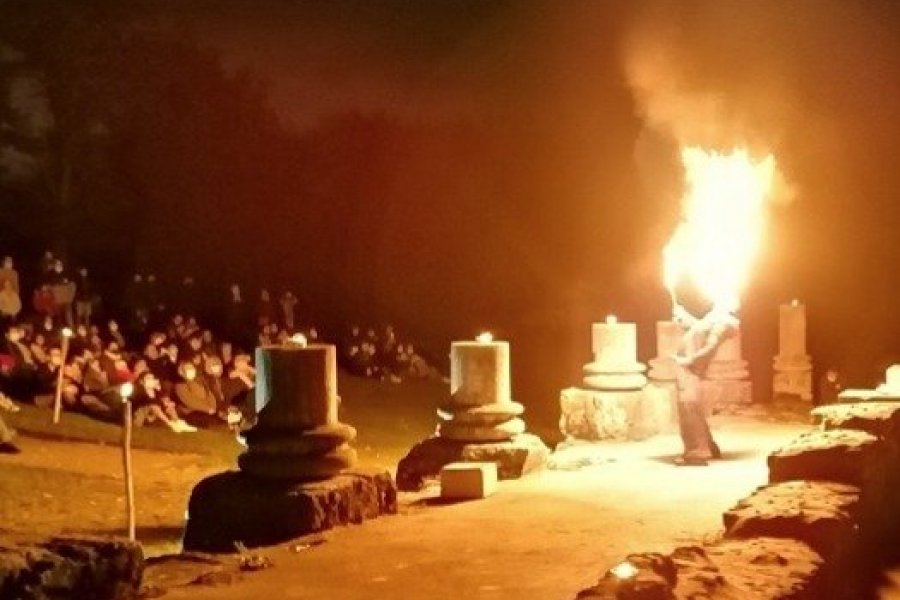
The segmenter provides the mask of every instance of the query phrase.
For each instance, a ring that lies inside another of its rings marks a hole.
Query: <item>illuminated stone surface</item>
[[[497,487],[497,465],[493,462],[454,462],[443,467],[440,472],[441,497],[445,499],[479,499],[484,498],[494,493]]]
[[[817,407],[811,413],[825,430],[842,429],[848,429],[862,431],[900,445],[900,403],[894,402],[872,401],[847,404],[836,404]]]
[[[655,382],[675,382],[677,375],[677,368],[673,357],[677,352],[684,330],[679,324],[673,321],[657,321],[656,326],[656,356],[649,361],[648,379]]]
[[[241,471],[221,473],[202,480],[191,492],[184,543],[185,549],[212,552],[232,552],[237,540],[249,547],[276,544],[298,536],[396,511],[396,488],[389,473],[350,470],[356,461],[356,452],[348,444],[356,435],[355,429],[338,421],[335,347],[331,345],[288,345],[257,348],[256,425],[244,435],[249,448],[238,459]]]
[[[812,400],[812,363],[806,347],[806,310],[804,305],[797,303],[780,305],[779,310],[779,354],[774,358],[773,391],[774,395],[794,395],[806,400]]]
[[[748,538],[765,536],[790,538],[803,541],[823,556],[829,557],[841,551],[843,546],[856,546],[859,542],[859,532],[857,526],[860,519],[861,506],[860,501],[861,491],[857,486],[825,481],[800,481],[783,482],[761,487],[722,515],[727,537],[738,538]]]
[[[307,346],[292,345],[261,347],[256,350],[257,375],[256,402],[257,423],[245,436],[248,447],[238,460],[241,470],[256,477],[296,480],[324,479],[335,475],[356,463],[356,452],[348,444],[357,434],[351,426],[339,422],[337,406],[336,351],[333,345],[320,344]]]
[[[673,420],[671,390],[657,386],[647,386],[644,390],[630,391],[603,391],[578,388],[568,388],[562,391],[560,397],[561,413],[559,427],[567,439],[573,439],[594,441],[612,439],[644,439],[669,428]]]
[[[643,553],[630,555],[625,559],[638,569],[633,577],[622,579],[607,570],[596,586],[577,593],[576,600],[682,600],[705,598],[714,599],[779,600],[805,598],[811,600],[824,597],[823,560],[815,551],[801,541],[771,538],[758,538],[750,540],[724,540],[711,545],[678,547],[669,555]]]
[[[358,523],[386,514],[397,513],[396,488],[390,474],[382,471],[351,470],[326,480],[299,482],[276,479],[259,479],[240,472],[221,473],[205,479],[194,488],[188,505],[188,519],[183,543],[185,550],[209,552],[234,552],[234,542],[239,541],[248,547],[254,547],[278,544],[299,536],[324,530],[340,525]]]
[[[592,324],[592,343],[593,361],[583,367],[584,373],[583,383],[586,388],[591,389],[623,391],[628,390],[639,390],[647,383],[645,374],[646,366],[637,361],[637,332],[635,323],[619,322],[603,322]]]
[[[436,437],[429,438],[415,445],[398,465],[396,478],[398,489],[411,491],[420,489],[430,480],[437,478],[441,470],[445,465],[455,462],[492,462],[496,464],[499,479],[515,479],[545,466],[551,451],[536,435],[524,433],[502,442],[470,443]]]
[[[839,429],[830,431],[816,431],[803,434],[768,457],[769,479],[772,483],[784,481],[805,479],[830,481],[861,486],[882,466],[880,447],[877,438],[866,432]]]
[[[450,357],[450,397],[448,403],[438,410],[438,436],[450,440],[473,442],[497,442],[509,440],[514,436],[525,432],[525,424],[519,416],[524,412],[524,407],[511,399],[509,343],[502,341],[478,342],[461,341],[452,343]]]

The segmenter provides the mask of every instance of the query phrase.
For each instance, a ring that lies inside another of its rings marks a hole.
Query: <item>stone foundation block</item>
[[[301,483],[257,478],[242,472],[224,472],[204,479],[193,489],[188,506],[188,519],[183,543],[185,551],[214,552],[234,552],[234,542],[241,542],[249,548],[278,544],[303,535],[329,529],[339,525],[354,524],[383,515],[397,513],[396,485],[388,472],[360,470],[353,470],[323,481]]]
[[[787,600],[818,600],[826,597],[848,599],[855,596],[827,596],[822,576],[823,560],[812,548],[797,540],[770,538],[756,538],[749,540],[724,540],[709,546],[692,546],[677,548],[670,556],[651,553],[629,555],[625,561],[635,569],[633,577],[624,578],[616,575],[613,569],[604,574],[597,585],[579,593],[575,600],[692,600],[703,598],[730,600]]]
[[[618,439],[641,440],[668,429],[673,421],[672,397],[665,389],[655,386],[648,386],[641,391],[604,391],[569,388],[562,391],[560,397],[560,430],[567,438],[591,441]]]
[[[877,438],[867,432],[837,429],[830,431],[816,431],[803,434],[768,457],[769,475],[770,483],[801,479],[830,481],[854,485],[864,488],[875,479],[879,478],[878,471],[882,466],[881,461],[882,456],[881,447]]]
[[[862,431],[900,447],[900,403],[872,401],[843,404],[834,404],[817,407],[812,412],[813,417],[820,423],[825,430],[848,429]]]
[[[481,499],[493,494],[497,487],[497,464],[492,462],[478,463],[455,462],[445,466],[440,472],[441,492],[441,497],[447,499]]]
[[[99,600],[115,600],[135,597],[139,591],[144,565],[144,557],[140,545],[126,540],[74,536],[70,537],[55,537],[45,540],[0,537],[0,597],[19,600],[40,600],[60,598],[73,598]]]
[[[824,557],[829,558],[849,549],[859,549],[859,533],[857,525],[860,515],[860,489],[855,486],[825,481],[788,481],[761,487],[722,515],[728,538],[776,537],[796,539],[806,543]]]
[[[526,433],[514,436],[511,440],[491,443],[469,443],[437,437],[433,437],[416,444],[400,462],[397,469],[397,485],[400,490],[413,491],[421,489],[427,481],[437,478],[443,467],[453,462],[496,462],[498,478],[502,480],[519,478],[530,472],[544,467],[550,457],[550,449],[535,435]]]

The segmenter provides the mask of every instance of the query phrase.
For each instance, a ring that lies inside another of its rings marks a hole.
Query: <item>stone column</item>
[[[752,387],[749,378],[748,361],[742,357],[742,339],[739,325],[736,332],[721,343],[714,354],[707,369],[705,377],[701,383],[701,396],[707,411],[711,413],[719,412],[730,406],[738,404],[749,404],[752,400]]]
[[[624,323],[611,316],[604,322],[592,324],[592,341],[593,361],[584,366],[583,386],[563,389],[560,396],[560,430],[568,440],[641,439],[657,433],[671,422],[670,394],[663,390],[655,390],[646,394],[647,377],[643,374],[647,367],[637,360],[637,329],[635,323]]]
[[[300,480],[311,480],[329,478],[356,464],[356,452],[347,444],[356,437],[356,429],[338,421],[336,350],[334,345],[319,344],[304,346],[292,345],[257,347],[256,424],[245,436],[248,448],[237,460],[241,470],[258,477]]]
[[[460,341],[452,343],[450,357],[450,398],[448,404],[438,409],[438,436],[452,440],[479,442],[490,442],[507,440],[525,431],[525,422],[519,417],[524,411],[524,407],[511,399],[509,344],[504,341]]]
[[[684,330],[679,324],[673,321],[656,321],[656,356],[649,361],[649,367],[648,378],[654,382],[676,382],[677,374],[676,364],[673,357],[678,350]]]
[[[647,382],[645,365],[637,361],[637,331],[635,323],[619,322],[615,317],[609,316],[605,322],[592,324],[592,349],[595,360],[584,366],[584,386],[589,389],[608,390],[637,390],[642,388]]]
[[[290,343],[283,346],[268,346],[257,349],[256,425],[244,435],[248,448],[238,459],[240,470],[215,474],[200,481],[193,489],[188,507],[188,519],[183,542],[185,551],[233,552],[238,541],[249,547],[277,544],[300,536],[397,512],[396,487],[389,471],[352,468],[356,461],[356,452],[348,444],[356,435],[354,428],[338,421],[336,351],[334,345]]]
[[[795,300],[789,304],[782,304],[779,308],[779,354],[774,358],[773,391],[775,395],[787,395],[798,396],[805,400],[812,400],[812,364],[806,348],[806,310],[804,305]]]
[[[397,465],[397,484],[401,490],[416,490],[437,477],[443,467],[453,462],[492,462],[496,464],[499,479],[514,479],[544,466],[550,454],[549,450],[538,436],[528,433],[521,417],[525,407],[511,399],[509,342],[494,341],[489,334],[482,334],[477,341],[459,341],[451,343],[450,362],[450,391],[448,401],[437,410],[438,424],[435,435],[416,444]]]

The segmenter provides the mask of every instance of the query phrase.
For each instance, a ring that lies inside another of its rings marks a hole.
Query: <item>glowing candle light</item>
[[[483,332],[476,337],[476,341],[482,344],[488,344],[493,341],[493,337],[492,333],[488,332]]]
[[[301,347],[307,347],[308,343],[306,336],[300,333],[297,333],[290,337],[289,340],[290,344]]]
[[[606,316],[606,323],[609,325],[614,325],[618,323],[618,320],[616,316],[612,314]]]
[[[634,564],[626,560],[622,562],[610,569],[610,573],[620,580],[630,579],[636,576],[639,571]]]

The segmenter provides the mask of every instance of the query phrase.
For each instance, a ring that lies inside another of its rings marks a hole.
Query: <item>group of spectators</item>
[[[63,410],[81,413],[103,420],[119,421],[125,395],[130,397],[137,425],[158,422],[177,432],[193,432],[199,427],[237,426],[248,413],[248,392],[253,388],[255,373],[250,355],[234,349],[230,342],[217,340],[210,330],[201,328],[195,318],[174,315],[164,329],[151,331],[143,348],[135,349],[129,345],[115,321],[109,321],[102,331],[98,325],[78,325],[74,330],[54,327],[50,321],[37,329],[27,322],[7,326],[0,362],[0,387],[6,396],[48,408],[54,405],[58,393]]]
[[[364,330],[359,325],[353,325],[342,344],[341,355],[346,368],[353,375],[391,381],[397,384],[406,378],[425,379],[441,379],[441,374],[424,359],[416,350],[413,344],[399,341],[392,325],[386,325],[380,336],[374,327],[369,327]]]
[[[23,309],[19,276],[11,257],[4,258],[0,270],[0,316],[3,338],[0,342],[0,411],[17,409],[14,400],[52,408],[59,394],[62,409],[109,421],[119,420],[125,394],[130,394],[136,425],[157,423],[179,433],[217,427],[239,429],[252,424],[255,371],[249,350],[258,345],[285,343],[292,336],[300,332],[311,342],[321,341],[316,327],[300,327],[294,314],[297,298],[288,290],[275,299],[263,288],[254,309],[247,310],[238,284],[231,285],[225,306],[220,308],[217,327],[201,326],[193,278],[185,276],[175,298],[161,294],[154,275],[135,274],[127,284],[118,311],[109,311],[89,280],[87,268],[80,268],[76,276],[70,277],[61,260],[46,252],[38,268],[30,312]],[[405,378],[441,378],[440,374],[418,354],[412,344],[399,342],[393,327],[389,325],[379,334],[375,328],[351,327],[338,355],[342,365],[354,375],[398,382]],[[14,451],[10,431],[0,417],[0,451]],[[119,315],[124,326],[110,316]]]

